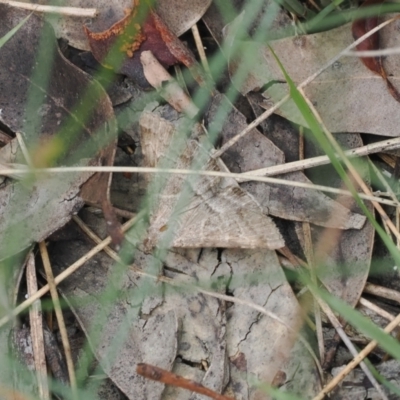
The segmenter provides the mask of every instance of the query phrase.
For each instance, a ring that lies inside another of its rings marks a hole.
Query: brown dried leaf
[[[68,0],[63,3],[64,6],[87,8],[95,8],[98,12],[95,18],[89,19],[85,19],[74,17],[68,17],[60,15],[54,15],[51,19],[51,23],[56,33],[57,38],[62,38],[68,41],[70,46],[83,50],[90,50],[85,33],[82,29],[82,25],[86,24],[92,31],[97,32],[104,31],[124,17],[126,10],[132,9],[132,0]],[[179,36],[191,28],[202,16],[210,4],[212,0],[192,0],[189,2],[185,2],[174,0],[157,0],[155,7],[157,12],[165,22],[169,28],[175,35]],[[20,0],[23,2],[32,3],[36,3],[36,1],[30,0]]]
[[[52,29],[39,18],[32,15],[25,25],[1,48],[0,67],[0,96],[1,122],[11,130],[21,131],[35,166],[46,166],[55,162],[60,165],[78,164],[84,165],[88,164],[97,165],[104,161],[110,165],[113,161],[116,132],[113,109],[107,95],[98,83],[90,80],[88,76],[65,59],[56,46],[51,70],[49,65],[37,65],[37,55],[42,32],[48,43],[49,48],[57,45]],[[77,211],[84,204],[82,199],[78,194],[82,185],[93,173],[72,173],[61,177],[50,175],[46,178],[40,177],[31,186],[15,183],[3,187],[0,193],[2,199],[0,212],[1,258],[21,250],[34,241],[41,241],[68,221],[72,213]],[[28,14],[0,4],[0,36],[4,35],[23,18]],[[108,197],[108,188],[109,175],[97,176],[93,177],[96,188],[102,187],[102,191],[93,196],[93,185],[86,190],[94,201]],[[74,110],[83,107],[83,96],[87,90],[90,104],[93,108],[87,111],[87,118],[83,123]],[[48,80],[47,88],[43,87],[44,83],[32,80],[31,75],[35,68],[46,73]],[[27,111],[25,107],[29,93],[37,99]],[[56,133],[68,122],[69,132],[55,138]],[[15,155],[17,163],[25,163],[20,152]],[[79,152],[82,157],[94,157],[90,160],[78,160],[76,156]],[[89,146],[93,147],[85,155],[81,149]],[[104,151],[103,146],[111,143]]]
[[[312,101],[328,129],[334,132],[361,132],[391,136],[398,136],[399,116],[399,104],[388,92],[385,82],[369,69],[356,57],[343,57],[326,70],[304,88],[305,94]],[[299,84],[322,67],[326,63],[354,41],[351,31],[351,24],[320,33],[286,38],[270,43],[275,52],[295,84]],[[289,91],[281,70],[269,49],[263,44],[250,41],[241,42],[242,50],[230,59],[230,73],[232,77],[238,67],[249,58],[250,54],[252,58],[251,69],[244,84],[235,83],[243,94],[258,90],[265,85],[270,84],[268,89],[264,93],[264,108],[269,108],[278,100],[287,95]],[[395,48],[400,46],[397,23],[393,22],[380,31],[380,48]],[[287,119],[303,126],[308,126],[293,102],[289,100],[276,112]],[[385,67],[387,74],[393,82],[399,79],[400,54],[393,54],[385,59]],[[226,40],[235,40],[235,25],[225,28]]]
[[[148,86],[145,78],[139,56],[146,51],[150,51],[163,66],[169,66],[181,62],[191,70],[195,78],[201,84],[205,83],[197,62],[191,51],[186,47],[168,27],[157,13],[149,7],[148,3],[144,2],[136,5],[133,9],[128,11],[125,17],[103,32],[95,33],[84,27],[85,32],[88,37],[91,51],[96,59],[105,66],[130,77],[144,87]],[[113,49],[114,45],[118,46],[118,51],[121,55],[115,62],[106,57]]]
[[[148,7],[146,3],[139,5],[128,12],[124,18],[113,25],[104,32],[94,33],[85,26],[84,28],[89,40],[90,48],[95,58],[106,66],[135,79],[136,70],[140,64],[139,57],[141,52],[147,50],[151,50],[156,57],[163,65],[168,66],[175,64],[177,60],[169,51],[155,22],[152,11]],[[122,65],[105,64],[105,59],[108,54],[118,39],[118,51],[123,54],[124,60]],[[147,14],[143,22],[143,13]],[[145,10],[138,10],[140,6]]]

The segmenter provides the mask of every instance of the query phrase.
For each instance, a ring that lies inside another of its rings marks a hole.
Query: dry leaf
[[[304,88],[307,96],[316,107],[328,129],[334,132],[361,132],[391,136],[398,136],[399,116],[399,104],[389,93],[382,78],[369,70],[358,57],[342,57]],[[323,65],[354,41],[351,30],[351,26],[347,24],[339,28],[316,34],[292,37],[271,42],[271,45],[293,81],[298,84],[320,69]],[[265,85],[270,84],[269,88],[263,93],[265,97],[264,107],[268,108],[288,93],[288,88],[281,70],[267,47],[259,43],[244,40],[241,44],[243,50],[230,59],[230,72],[232,77],[238,66],[252,57],[251,67],[247,79],[243,85],[236,84],[243,94],[259,89]],[[398,22],[394,22],[380,32],[380,48],[399,48]],[[289,100],[276,112],[293,122],[307,126],[294,103]],[[395,54],[385,58],[385,68],[394,86],[399,78],[400,54]],[[226,40],[234,40],[235,32],[235,24],[225,29]]]
[[[108,0],[68,0],[63,3],[64,6],[87,8],[95,8],[98,12],[97,17],[90,19],[85,19],[76,17],[58,16],[52,16],[51,22],[58,38],[62,38],[68,41],[70,46],[83,50],[90,50],[85,33],[82,28],[83,23],[89,26],[94,32],[104,31],[124,17],[126,11],[132,8],[133,0],[115,0],[111,2]],[[210,4],[212,0],[191,0],[190,3],[174,0],[158,0],[155,5],[156,10],[174,34],[179,36],[185,32],[200,19]],[[22,2],[35,3],[35,1],[29,0],[21,0]]]
[[[239,185],[254,196],[263,208],[264,212],[281,218],[299,221],[305,221],[319,225],[342,229],[360,229],[365,223],[365,216],[351,212],[324,194],[318,191],[287,186],[270,184],[259,182],[247,182]],[[221,157],[231,171],[239,173],[284,163],[285,157],[282,151],[256,129],[253,129],[245,138],[227,150]],[[246,118],[221,95],[216,95],[212,100],[207,116],[209,126],[212,130],[221,134],[223,144],[247,127]],[[287,174],[278,177],[290,180],[311,183],[301,171]],[[227,111],[227,116],[223,122],[215,122],[215,116],[221,106]],[[334,213],[334,220],[328,217]],[[290,135],[298,135],[292,130]]]
[[[180,62],[190,69],[194,77],[201,84],[205,83],[199,66],[193,54],[177,37],[168,27],[157,13],[146,3],[138,2],[137,6],[127,12],[126,16],[105,31],[96,33],[84,26],[85,32],[88,37],[90,48],[95,58],[106,67],[128,76],[144,88],[148,86],[140,59],[143,52],[151,51],[155,57],[164,67],[173,65]],[[115,62],[106,57],[118,42],[117,50],[121,57],[117,57]]]
[[[114,262],[100,252],[60,285],[60,290],[69,298],[74,299],[72,307],[91,344],[92,334],[101,331],[102,335],[94,351],[104,369],[114,382],[131,399],[155,397],[164,399],[188,400],[190,394],[178,388],[168,387],[161,394],[162,386],[156,386],[151,382],[141,380],[129,366],[141,362],[151,363],[197,381],[219,393],[223,393],[229,381],[236,399],[241,392],[248,393],[244,398],[251,399],[260,398],[260,393],[248,385],[246,377],[254,376],[271,382],[278,371],[284,370],[293,383],[298,378],[308,379],[309,383],[318,387],[317,376],[310,362],[310,354],[303,354],[303,359],[293,357],[293,368],[289,368],[288,363],[296,330],[301,321],[299,306],[273,251],[250,251],[205,249],[201,251],[194,249],[168,251],[162,264],[156,259],[139,251],[135,253],[135,265],[146,272],[150,267],[155,275],[162,274],[161,265],[167,276],[183,284],[201,282],[203,286],[210,281],[210,290],[222,293],[230,292],[236,297],[255,303],[274,313],[295,331],[289,331],[287,327],[247,306],[234,304],[229,307],[227,320],[225,303],[209,296],[164,285],[158,282],[143,294],[140,289],[149,281],[135,275],[130,269],[126,270],[119,281],[113,277]],[[50,255],[58,273],[91,248],[84,239],[53,244]],[[82,216],[96,231],[100,222],[100,230],[104,231],[105,222],[98,217],[86,212]],[[125,329],[126,333],[119,349],[111,349],[115,361],[108,362],[107,350],[116,343],[115,336]],[[103,290],[110,285],[118,297],[117,301],[99,303]],[[238,349],[246,361],[246,371],[240,370],[236,372],[234,366],[240,366],[235,359]],[[101,322],[102,312],[110,311],[109,317]],[[311,397],[316,393],[315,389],[309,391]],[[142,326],[149,327],[144,334]],[[302,369],[307,364],[307,373]],[[101,330],[96,328],[101,323]]]
[[[270,219],[262,213],[261,209],[254,199],[238,186],[234,180],[222,178],[201,176],[195,183],[190,183],[190,196],[179,210],[174,210],[187,177],[174,175],[165,180],[165,187],[161,193],[155,197],[155,208],[152,213],[148,235],[145,245],[149,249],[157,245],[163,237],[174,232],[172,247],[202,247],[267,248],[274,249],[283,247],[284,243],[280,234]],[[171,159],[176,160],[175,167],[179,169],[190,169],[193,161],[204,160],[199,166],[200,170],[220,170],[217,162],[210,159],[209,150],[206,143],[201,143],[206,139],[200,126],[196,125],[192,136],[184,147],[182,153],[176,153],[180,150],[169,148],[169,144],[177,139],[178,130],[169,122],[154,113],[144,112],[140,119],[140,133],[145,166],[155,167],[164,159]]]
[[[249,384],[248,380],[252,375],[263,382],[271,384],[279,371],[285,371],[287,381],[292,382],[294,391],[311,399],[318,391],[320,384],[311,355],[304,348],[304,344],[299,345],[303,352],[297,350],[297,354],[293,353],[298,331],[302,322],[301,309],[293,292],[285,277],[275,253],[270,251],[248,251],[231,249],[223,252],[222,261],[216,270],[215,274],[228,265],[233,277],[229,290],[234,296],[263,306],[266,310],[271,311],[287,324],[287,326],[260,313],[256,310],[244,305],[234,304],[227,311],[227,318],[229,322],[227,326],[228,355],[230,360],[231,380],[231,385],[237,398],[252,399],[267,399],[266,395],[261,396],[260,392]],[[306,391],[300,391],[300,387],[305,388],[304,381],[309,385]],[[296,372],[301,367],[301,373]],[[310,368],[303,368],[306,364]]]
[[[136,374],[132,365],[142,362],[152,363],[170,371],[177,360],[179,347],[179,356],[194,363],[198,363],[202,360],[212,360],[208,373],[202,372],[204,385],[220,390],[224,385],[226,353],[225,336],[225,315],[219,311],[221,306],[218,300],[195,294],[180,294],[174,291],[165,293],[161,283],[155,283],[150,295],[137,290],[146,282],[127,269],[116,286],[117,279],[112,279],[114,261],[103,254],[98,254],[59,286],[65,296],[73,301],[71,306],[91,344],[94,352],[105,371],[118,387],[131,399],[161,398],[165,385],[148,381]],[[58,272],[91,248],[84,240],[55,243],[52,249],[52,259]],[[161,266],[158,260],[149,255],[138,252],[135,259],[135,265],[144,270],[152,266],[153,273],[161,273],[161,269],[154,271],[154,265]],[[110,304],[100,304],[98,299],[110,282],[114,282],[114,288],[121,297]],[[111,349],[119,332],[126,332],[118,342],[120,347]],[[111,307],[106,322],[100,322],[108,306]],[[97,331],[102,333],[96,346],[92,343]],[[143,304],[140,296],[145,296]],[[134,297],[137,292],[140,298]]]
[[[95,58],[106,66],[134,78],[136,70],[140,64],[139,60],[139,56],[142,51],[151,50],[163,65],[168,66],[175,64],[177,60],[170,52],[166,44],[163,40],[161,32],[158,30],[153,13],[148,7],[146,3],[139,5],[128,12],[126,16],[105,31],[96,33],[89,30],[85,25],[84,29],[88,37],[90,48]],[[122,53],[125,58],[122,65],[114,65],[106,63],[105,59],[114,44],[116,44],[117,39],[121,40],[118,50]],[[144,21],[142,21],[144,11],[147,16]],[[143,11],[139,10],[139,6],[145,9]]]
[[[112,165],[116,132],[113,109],[107,95],[99,84],[91,80],[88,76],[65,59],[56,46],[51,70],[48,65],[36,65],[40,37],[45,36],[49,47],[57,45],[52,28],[33,14],[25,25],[0,49],[0,96],[1,122],[14,132],[21,131],[35,166],[46,166],[54,162],[62,165],[74,163],[100,165],[101,160]],[[2,200],[0,214],[1,258],[8,256],[35,241],[41,241],[68,221],[72,213],[76,212],[83,204],[83,198],[78,196],[82,184],[93,174],[89,173],[73,173],[62,177],[50,175],[46,179],[40,176],[33,185],[13,183],[1,189],[0,194]],[[4,35],[29,13],[0,5],[0,36]],[[89,183],[86,192],[94,201],[107,199],[109,176],[93,176],[94,183]],[[89,101],[93,109],[88,111],[87,119],[83,122],[77,117],[75,109],[83,108],[83,94],[89,90]],[[31,78],[34,68],[47,72],[48,84],[47,88],[43,87],[42,76],[34,82]],[[54,139],[55,134],[68,122],[69,130],[60,138]],[[26,109],[28,93],[36,99],[31,103],[31,108]],[[17,152],[15,161],[20,164],[25,162],[21,154]],[[76,155],[80,153],[82,158],[93,156],[93,160],[80,160]],[[91,143],[92,149],[85,154],[81,151]],[[93,184],[100,193],[93,190]],[[19,239],[15,240],[17,234]]]
[[[223,28],[235,18],[236,18],[241,11],[248,11],[252,14],[252,10],[247,10],[255,5],[254,4],[245,0],[231,0],[228,2],[213,2],[207,10],[202,19],[216,42],[222,47],[223,41]],[[253,15],[253,19],[246,29],[250,36],[258,33],[258,29],[265,29],[263,25],[265,18],[269,19],[269,31],[273,32],[278,31],[284,27],[292,24],[292,20],[288,14],[284,7],[280,7],[275,3],[267,1],[264,1],[257,15]],[[271,15],[275,15],[273,21],[270,21]],[[224,47],[220,49],[224,52]]]

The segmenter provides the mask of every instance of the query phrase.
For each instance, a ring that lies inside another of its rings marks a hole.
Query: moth
[[[198,175],[163,174],[149,179],[150,194],[149,198],[150,214],[150,224],[144,244],[147,249],[166,246],[173,247],[199,248],[206,247],[241,248],[251,249],[258,248],[276,249],[284,247],[284,240],[271,218],[264,214],[260,206],[253,197],[239,186],[234,179],[222,177]],[[179,139],[182,135],[174,124],[155,113],[144,111],[139,120],[140,137],[145,167],[158,167],[166,165],[179,169],[192,169],[194,164],[199,171],[217,171],[226,170],[221,160],[215,160],[210,157],[210,144],[207,139],[204,129],[200,124],[195,124],[188,138]],[[177,143],[176,147],[170,143]]]

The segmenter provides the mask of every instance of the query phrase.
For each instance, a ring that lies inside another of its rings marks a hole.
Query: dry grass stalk
[[[43,323],[41,305],[40,300],[33,303],[32,307],[29,311],[29,315],[34,358],[38,386],[38,390],[40,398],[46,400],[50,398],[49,389],[47,378],[47,370],[44,346],[43,327]],[[27,262],[26,273],[27,289],[29,297],[33,296],[38,290],[37,279],[34,255],[30,251]]]
[[[209,76],[212,76],[211,73],[208,62],[207,58],[202,41],[198,28],[197,24],[194,24],[191,29],[195,42],[197,50],[198,51],[201,62],[204,69]]]
[[[5,0],[0,0],[0,3],[7,4],[12,7],[24,9],[34,11],[32,12],[53,13],[67,16],[82,17],[87,17],[94,18],[97,14],[97,9],[91,8],[62,7],[58,6],[43,5],[37,4],[25,3],[17,1]]]
[[[49,287],[50,292],[54,307],[54,309],[60,331],[63,346],[67,364],[69,379],[74,399],[78,399],[77,390],[77,385],[74,367],[72,357],[71,350],[63,314],[61,308],[58,294],[47,249],[46,245],[43,240],[39,245],[40,252],[44,268]]]
[[[30,170],[27,168],[0,168],[0,175],[9,176],[15,176],[16,173],[22,175],[34,172],[37,173],[58,173],[81,172],[106,172],[119,173],[123,172],[138,173],[163,173],[168,174],[197,175],[225,177],[236,179],[238,181],[243,180],[243,174],[231,173],[219,171],[198,171],[182,169],[165,169],[145,167],[104,167],[89,166],[85,167],[58,167]],[[352,193],[346,190],[338,189],[321,185],[317,185],[304,182],[291,181],[277,178],[254,176],[246,175],[246,180],[249,180],[302,188],[317,190],[329,193],[338,194],[352,197]],[[365,200],[374,201],[379,203],[397,207],[397,202],[371,195],[366,195],[360,192],[359,197]]]

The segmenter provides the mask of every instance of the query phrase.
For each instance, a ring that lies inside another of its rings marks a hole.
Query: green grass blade
[[[13,35],[21,28],[30,17],[33,14],[30,14],[25,18],[17,25],[14,28],[1,38],[0,39],[0,48],[9,40],[10,40]]]

